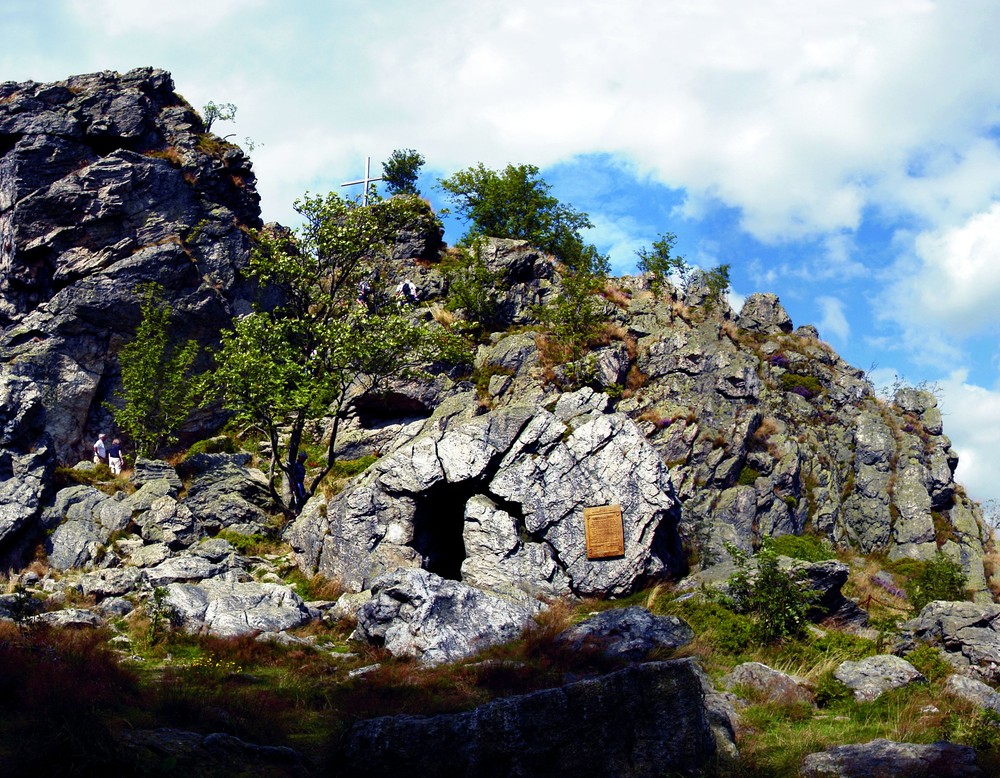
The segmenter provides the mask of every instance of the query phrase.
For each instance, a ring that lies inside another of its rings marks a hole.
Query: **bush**
[[[782,535],[764,539],[764,546],[777,554],[806,561],[815,562],[834,559],[836,555],[831,543],[827,540],[808,535],[801,536],[791,535]]]
[[[834,677],[833,670],[829,670],[822,675],[815,684],[814,697],[817,706],[823,708],[830,707],[853,699],[853,692],[844,684]]]
[[[808,611],[817,598],[817,592],[805,587],[802,574],[783,570],[778,566],[778,554],[765,545],[756,555],[757,568],[755,572],[750,569],[748,555],[733,546],[727,547],[737,566],[737,570],[728,581],[728,602],[735,611],[749,616],[753,622],[755,638],[764,643],[772,643],[797,636],[803,631]]]
[[[811,399],[817,396],[823,392],[823,387],[819,380],[812,376],[806,376],[793,373],[783,373],[779,379],[781,388],[785,391],[798,394],[806,399]]]
[[[904,585],[908,597],[915,612],[919,612],[928,603],[936,600],[959,601],[968,599],[967,587],[967,578],[958,563],[938,551],[932,559],[922,564],[922,568]]]
[[[761,473],[750,465],[744,465],[740,473],[737,481],[738,485],[753,486],[757,478],[761,477]]]
[[[904,657],[908,661],[931,682],[946,678],[954,672],[954,668],[943,658],[939,650],[926,644],[921,644]]]
[[[184,457],[185,461],[198,454],[208,454],[223,453],[230,454],[237,453],[238,448],[236,444],[231,438],[224,436],[220,436],[212,438],[198,441],[191,446]]]

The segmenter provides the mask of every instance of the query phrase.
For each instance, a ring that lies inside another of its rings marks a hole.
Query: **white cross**
[[[362,205],[367,207],[368,203],[368,193],[370,184],[374,182],[383,180],[382,177],[378,177],[374,178],[370,176],[370,156],[366,158],[365,178],[355,181],[343,183],[340,186],[349,186],[361,184],[364,184],[364,191]]]

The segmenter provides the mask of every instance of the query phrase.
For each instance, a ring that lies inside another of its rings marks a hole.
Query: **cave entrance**
[[[461,580],[461,566],[467,556],[463,537],[466,503],[475,495],[482,491],[482,485],[478,480],[456,484],[442,482],[435,485],[416,498],[414,521],[414,538],[410,546],[421,555],[423,568],[444,578],[457,581]]]

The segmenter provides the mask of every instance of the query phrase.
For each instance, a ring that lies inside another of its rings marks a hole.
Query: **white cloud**
[[[1000,201],[985,211],[973,215],[960,226],[925,232],[916,237],[911,254],[900,259],[890,274],[892,279],[882,299],[885,309],[881,315],[900,324],[908,334],[918,342],[930,338],[940,338],[941,332],[957,337],[968,336],[1000,324],[1000,307],[996,304],[1000,296]]]
[[[822,312],[822,317],[818,325],[819,332],[825,337],[830,333],[842,344],[846,343],[850,334],[850,326],[844,313],[843,302],[835,297],[827,296],[821,296],[815,300]]]
[[[997,452],[1000,448],[1000,391],[971,384],[967,380],[967,371],[961,370],[951,373],[940,385],[940,405],[944,418],[945,433],[952,439],[954,448],[959,455],[959,463],[956,473],[956,480],[965,485],[971,495],[978,500],[1000,499],[1000,480],[997,476]]]

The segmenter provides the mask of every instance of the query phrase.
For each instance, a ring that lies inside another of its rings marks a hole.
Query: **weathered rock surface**
[[[305,569],[316,569],[356,590],[367,588],[379,573],[400,566],[419,567],[493,591],[524,596],[575,594],[623,594],[680,566],[676,531],[677,514],[667,467],[631,420],[620,414],[606,413],[607,397],[586,390],[563,397],[551,412],[538,406],[512,406],[470,418],[470,405],[452,415],[431,417],[420,434],[375,464],[357,483],[336,497],[322,514],[308,510],[285,534]],[[586,555],[583,507],[607,504],[622,506],[626,552],[619,558],[589,560]]]
[[[965,602],[934,601],[926,605],[918,616],[905,624],[902,640],[895,650],[899,652],[909,650],[922,641],[940,647],[948,660],[958,668],[977,674],[990,681],[1000,681],[1000,605]]]
[[[834,672],[834,677],[850,689],[858,701],[867,702],[876,699],[887,691],[925,680],[924,676],[910,663],[904,659],[893,655],[876,655],[856,661],[844,661]]]
[[[737,666],[722,679],[723,686],[728,689],[743,687],[753,690],[765,700],[785,704],[794,702],[811,703],[813,698],[807,687],[805,682],[801,679],[773,669],[761,663],[755,662],[747,662]]]
[[[800,774],[805,778],[976,778],[981,775],[975,751],[972,747],[954,744],[943,741],[932,744],[901,743],[878,738],[866,744],[842,745],[806,757]]]
[[[202,631],[222,637],[233,637],[255,632],[276,632],[303,625],[310,620],[311,614],[299,596],[288,587],[274,584],[212,578],[196,583],[171,583],[167,586],[168,594],[165,601],[179,619],[184,629],[193,632]]]
[[[979,680],[956,674],[949,676],[945,684],[945,691],[949,694],[984,709],[1000,713],[1000,693],[987,684]]]
[[[365,776],[405,775],[444,776],[466,775],[529,778],[536,776],[599,775],[630,777],[703,774],[713,765],[718,751],[711,714],[705,708],[705,677],[691,660],[636,665],[600,678],[522,696],[498,700],[468,712],[430,717],[398,716],[360,721],[346,732],[336,759],[344,775]]]
[[[536,609],[524,603],[503,599],[454,581],[448,581],[423,569],[398,569],[377,579],[372,586],[372,597],[357,610],[358,625],[351,638],[385,647],[396,656],[412,656],[427,664],[455,661],[488,647],[515,639],[530,625]]]
[[[590,617],[562,632],[557,639],[558,643],[577,650],[587,649],[600,651],[608,656],[633,661],[642,660],[654,649],[673,650],[694,640],[694,632],[682,619],[672,616],[655,616],[645,608],[633,606],[625,608],[611,609]]]

